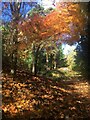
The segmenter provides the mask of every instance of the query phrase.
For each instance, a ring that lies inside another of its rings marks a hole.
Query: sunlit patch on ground
[[[70,85],[75,89],[74,92],[76,92],[82,95],[82,96],[90,98],[90,86],[88,82],[78,82],[74,85]]]

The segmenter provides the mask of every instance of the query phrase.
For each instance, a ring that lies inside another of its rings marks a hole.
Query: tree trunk
[[[36,48],[35,57],[35,71],[34,75],[37,75],[38,69],[37,65],[38,61],[38,53],[40,49],[41,44],[38,44],[40,45]]]
[[[49,69],[53,70],[53,54],[51,54],[50,58],[51,56],[51,68]]]
[[[35,70],[34,60],[31,66],[31,73],[34,74]]]
[[[17,36],[18,32],[16,27],[16,31],[14,35],[13,40],[15,44],[14,45],[15,49],[13,51],[13,69],[14,71],[13,76],[13,80],[15,80],[16,76],[17,72],[16,74],[17,68],[17,61],[18,49],[18,43]]]
[[[36,55],[35,58],[35,70],[34,75],[37,75],[38,69],[37,70],[37,65],[38,57],[37,59],[38,55]]]
[[[46,54],[46,70],[50,69],[49,68],[49,60],[47,52]]]
[[[14,49],[13,52],[13,61],[12,59],[13,65],[13,70],[12,68],[13,72],[13,80],[15,80],[16,76],[17,72],[16,74],[17,68],[17,61],[18,47],[18,35],[17,37],[18,33],[18,29],[17,26],[19,21],[20,21],[21,16],[20,11],[21,7],[21,3],[14,3],[14,5],[11,1],[9,5],[10,5],[10,8],[12,16],[12,24],[13,22],[12,27],[12,31],[14,32],[13,39],[13,46],[14,44],[13,49]]]
[[[35,46],[36,45],[32,44],[32,57],[33,59],[31,67],[31,73],[34,74],[35,72],[35,64],[34,66],[35,62]]]
[[[38,60],[38,54],[40,47],[41,43],[38,47],[35,47],[35,45],[33,45],[33,58],[32,69],[32,73],[35,75],[37,75],[38,70],[37,66]]]
[[[54,69],[56,69],[56,61],[54,61]]]
[[[13,69],[14,69],[13,80],[16,78],[17,72],[17,49],[14,54],[15,57],[14,58]]]
[[[56,69],[57,67],[56,56],[54,54],[53,59],[53,69]]]

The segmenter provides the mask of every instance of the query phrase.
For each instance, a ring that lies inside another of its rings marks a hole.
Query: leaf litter
[[[87,81],[81,80],[78,81],[77,79],[69,81],[64,81],[58,80],[54,81],[51,79],[38,76],[37,77],[33,76],[29,79],[25,81],[21,82],[17,80],[15,81],[8,75],[6,76],[2,76],[2,81],[3,85],[2,92],[3,97],[2,108],[7,119],[8,118],[21,119],[25,120],[42,118],[45,119],[53,118],[54,119],[63,119],[61,118],[68,119],[72,119],[70,120],[76,119],[76,120],[85,118],[90,117],[90,85]]]

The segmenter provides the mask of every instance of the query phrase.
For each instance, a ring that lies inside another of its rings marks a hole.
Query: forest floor
[[[85,120],[83,119],[89,120],[90,118],[90,84],[83,78],[75,73],[68,72],[70,73],[69,75],[67,74],[63,77],[63,73],[61,79],[59,79],[60,75],[57,80],[56,78],[55,80],[55,73],[52,73],[54,77],[54,79],[43,77],[45,76],[31,76],[21,72],[22,73],[17,73],[19,74],[15,81],[13,81],[13,79],[10,75],[3,73],[2,78],[2,82],[3,86],[2,91],[3,98],[2,105],[3,115],[3,119],[1,120],[38,120],[36,119],[47,120],[51,119],[55,120],[59,119],[68,120]],[[67,71],[65,68],[64,72]],[[58,76],[56,73],[56,77]],[[64,79],[65,76],[66,79]]]

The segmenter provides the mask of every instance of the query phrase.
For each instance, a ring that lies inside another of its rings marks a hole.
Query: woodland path
[[[2,105],[3,113],[3,120],[13,119],[14,120],[26,120],[45,119],[47,120],[51,118],[57,120],[57,119],[79,120],[89,119],[90,117],[90,85],[87,81],[82,78],[77,78],[75,77],[69,80],[55,80],[48,78],[37,76],[33,76],[26,78],[25,76],[21,77],[24,79],[21,81],[20,76],[15,80],[17,81],[13,81],[12,77],[8,75],[3,75],[2,77],[3,85],[3,89],[2,87],[3,93],[3,101]]]

